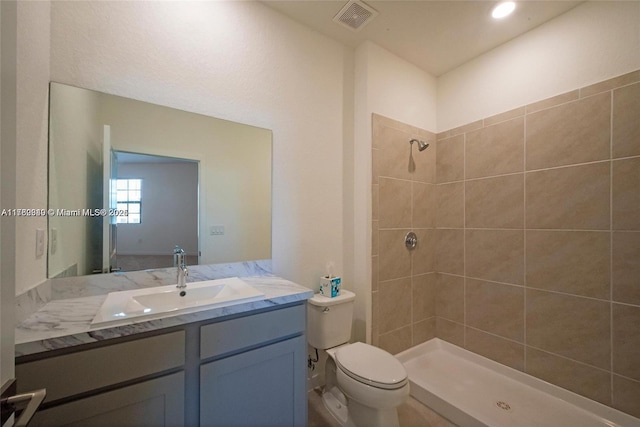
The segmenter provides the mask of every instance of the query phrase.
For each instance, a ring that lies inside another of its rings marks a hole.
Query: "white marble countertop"
[[[52,300],[16,326],[15,339],[16,345],[15,349],[16,357],[23,356],[115,338],[217,318],[305,300],[313,296],[313,291],[305,287],[275,276],[255,276],[240,278],[265,294],[265,300],[244,303],[218,308],[208,309],[188,314],[160,315],[156,318],[133,319],[127,323],[116,326],[110,325],[99,327],[92,327],[91,322],[106,298],[107,294]]]

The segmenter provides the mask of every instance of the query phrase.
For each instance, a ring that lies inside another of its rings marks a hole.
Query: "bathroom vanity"
[[[53,301],[19,325],[16,366],[19,390],[47,389],[47,397],[31,426],[91,426],[95,425],[182,426],[274,425],[283,426],[307,425],[306,371],[306,299],[314,295],[311,290],[277,277],[249,277],[241,278],[265,294],[265,299],[236,305],[95,330],[91,328],[90,321],[104,295]],[[38,324],[44,329],[53,313],[66,310],[66,316],[78,320],[63,327],[68,330],[55,338],[52,331],[38,332]],[[75,314],[71,308],[75,305],[79,309]]]

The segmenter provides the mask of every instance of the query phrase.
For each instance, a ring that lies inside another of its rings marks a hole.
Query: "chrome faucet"
[[[174,249],[174,264],[177,268],[177,287],[180,291],[180,296],[186,296],[186,278],[188,275],[188,270],[186,264],[186,252],[180,247],[176,245]]]

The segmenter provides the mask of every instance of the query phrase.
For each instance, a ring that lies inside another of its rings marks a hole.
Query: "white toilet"
[[[331,298],[317,294],[309,300],[307,329],[309,344],[317,349],[326,350],[329,356],[325,368],[325,387],[322,399],[329,412],[344,426],[353,427],[398,427],[397,407],[405,401],[409,394],[409,386],[408,377],[403,365],[394,357],[386,351],[361,342],[350,344],[351,331],[355,294],[342,289],[339,296]]]

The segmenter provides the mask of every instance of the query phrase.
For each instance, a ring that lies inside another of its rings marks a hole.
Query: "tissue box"
[[[329,297],[335,297],[339,295],[340,288],[341,282],[341,277],[333,277],[325,276],[320,278],[320,294]]]

